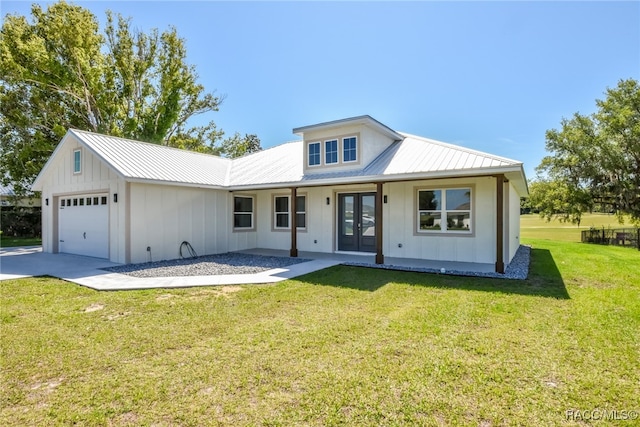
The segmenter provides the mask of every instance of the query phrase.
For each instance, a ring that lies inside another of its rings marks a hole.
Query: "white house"
[[[188,241],[199,255],[251,249],[287,249],[293,257],[300,251],[332,253],[375,253],[376,263],[384,263],[384,256],[390,257],[472,263],[478,270],[503,272],[519,246],[520,197],[528,193],[523,163],[437,141],[394,131],[368,115],[301,127],[293,130],[301,139],[233,160],[77,130],[69,130],[37,178],[32,188],[42,192],[43,248],[46,252],[62,252],[107,258],[114,262],[129,263],[178,258],[181,242]]]

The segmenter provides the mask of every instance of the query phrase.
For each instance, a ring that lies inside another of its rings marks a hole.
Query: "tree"
[[[588,211],[592,211],[593,205],[590,194],[586,191],[582,189],[575,189],[568,186],[565,182],[557,180],[549,180],[542,179],[531,182],[529,186],[529,205],[533,211],[539,212],[541,216],[550,221],[553,217],[557,217],[562,221],[570,221],[579,225],[581,220],[582,213]]]
[[[251,153],[256,152],[261,150],[260,141],[256,134],[245,134],[244,138],[240,136],[240,134],[236,132],[233,137],[226,139],[221,146],[220,153],[226,156],[226,157],[235,158]]]
[[[30,185],[68,128],[75,128],[214,154],[220,150],[215,145],[223,135],[213,121],[201,126],[189,126],[190,119],[197,115],[217,111],[223,98],[206,93],[194,68],[186,62],[185,43],[173,28],[160,34],[156,29],[147,34],[132,29],[130,20],[108,13],[104,34],[100,33],[97,19],[89,10],[62,1],[49,6],[46,11],[36,4],[31,7],[32,22],[19,15],[6,15],[0,34],[0,153],[2,161],[1,178],[4,184],[11,182],[17,195],[30,194]]]
[[[540,176],[539,188],[531,192],[536,199],[533,203],[547,219],[556,216],[579,223],[582,213],[598,209],[605,211],[615,210],[621,222],[625,214],[630,216],[634,222],[640,221],[640,85],[635,79],[620,80],[616,88],[606,90],[606,100],[596,100],[598,110],[590,116],[584,116],[577,113],[570,119],[562,119],[560,130],[553,129],[546,132],[546,150],[552,154],[543,159],[537,170]]]

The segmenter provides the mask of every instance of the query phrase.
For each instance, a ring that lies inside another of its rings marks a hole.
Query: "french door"
[[[345,251],[376,252],[375,217],[375,193],[348,193],[348,194],[338,194],[338,250]]]

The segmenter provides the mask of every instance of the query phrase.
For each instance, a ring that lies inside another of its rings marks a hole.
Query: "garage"
[[[101,258],[109,258],[109,237],[108,194],[87,194],[84,195],[60,196],[58,222],[59,252]]]

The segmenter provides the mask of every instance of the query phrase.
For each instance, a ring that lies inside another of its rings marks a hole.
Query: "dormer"
[[[344,119],[301,127],[293,129],[293,133],[303,138],[304,174],[335,172],[363,169],[395,141],[402,140],[403,136],[369,116],[365,115],[356,117]]]

